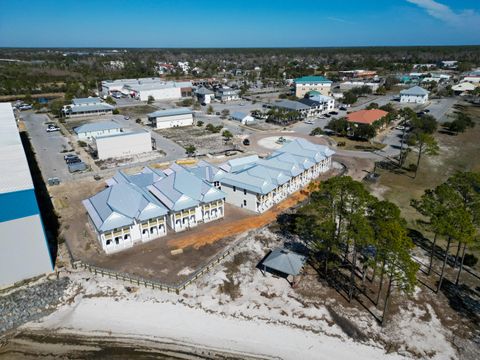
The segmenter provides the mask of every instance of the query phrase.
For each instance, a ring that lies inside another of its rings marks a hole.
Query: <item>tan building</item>
[[[331,92],[332,81],[329,80],[322,76],[307,76],[295,79],[295,96],[299,98],[304,98],[305,94],[311,91],[318,91],[321,95],[330,96]]]

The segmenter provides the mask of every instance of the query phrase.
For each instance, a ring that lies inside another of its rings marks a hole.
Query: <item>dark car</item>
[[[75,154],[67,154],[65,155],[64,156],[64,160],[66,161],[70,159],[74,159],[79,157]]]
[[[248,146],[250,145],[250,143],[249,139],[244,139],[243,141],[243,145]]]
[[[330,118],[332,116],[328,114],[323,115],[327,118]]]
[[[347,111],[347,107],[343,106],[342,106],[338,108],[340,109],[338,110]]]
[[[81,159],[77,157],[75,158],[70,158],[66,159],[66,163],[68,164],[72,164],[81,162]]]
[[[328,113],[331,115],[338,115],[338,112],[336,111],[332,111]]]

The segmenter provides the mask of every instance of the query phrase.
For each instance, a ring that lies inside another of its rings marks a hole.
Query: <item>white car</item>
[[[309,124],[313,125],[314,123],[314,121],[310,120],[305,120],[304,122],[305,124]]]
[[[405,126],[404,126],[399,125],[394,128],[397,130],[405,130]]]
[[[53,132],[60,131],[60,128],[57,126],[48,126],[46,130],[46,132]]]

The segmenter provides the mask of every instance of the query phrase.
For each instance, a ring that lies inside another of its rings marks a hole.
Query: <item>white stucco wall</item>
[[[137,133],[124,133],[123,135],[108,137],[99,137],[95,139],[95,141],[99,159],[103,159],[127,156],[152,151],[151,136],[149,132],[139,132]]]
[[[237,187],[235,192],[230,185],[224,184],[222,182],[221,190],[225,192],[226,196],[225,201],[228,203],[241,208],[245,208],[251,211],[257,212],[257,207],[256,202],[257,204],[256,194],[248,191],[244,194],[244,189],[238,188]],[[246,205],[243,204],[246,199]]]
[[[184,114],[182,115],[175,115],[163,117],[158,117],[155,121],[157,130],[158,129],[163,129],[182,126],[189,126],[193,125],[193,115],[191,114]]]
[[[427,102],[428,100],[428,95],[421,96],[413,95],[401,95],[400,98],[400,102],[403,103],[412,103],[423,104]]]

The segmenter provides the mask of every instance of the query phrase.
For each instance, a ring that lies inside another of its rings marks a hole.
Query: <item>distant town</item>
[[[169,354],[189,354],[187,358],[218,359],[336,359],[357,357],[361,359],[479,359],[480,267],[480,46],[429,46],[419,47],[218,49],[51,49],[1,48],[0,53],[0,224],[0,359],[41,356],[56,358],[96,358],[101,347],[108,358],[122,347],[128,358],[163,358]]]

